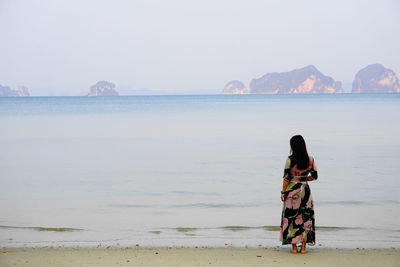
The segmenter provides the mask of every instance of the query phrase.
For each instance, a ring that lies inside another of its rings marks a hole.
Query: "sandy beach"
[[[17,266],[39,266],[43,267],[50,266],[165,266],[304,266],[383,266],[387,267],[394,266],[399,266],[400,258],[400,249],[369,250],[359,249],[310,249],[307,255],[294,255],[289,253],[289,249],[285,248],[274,249],[254,248],[2,248],[0,256],[0,267]]]

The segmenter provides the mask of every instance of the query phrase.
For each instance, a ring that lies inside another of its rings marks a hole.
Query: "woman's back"
[[[299,169],[292,156],[289,156],[286,162],[285,167],[285,171],[287,174],[285,179],[291,182],[303,182],[309,180],[308,177],[313,177],[315,178],[311,180],[316,180],[317,178],[315,175],[317,171],[317,169],[315,161],[313,157],[309,156],[309,166],[304,169]]]

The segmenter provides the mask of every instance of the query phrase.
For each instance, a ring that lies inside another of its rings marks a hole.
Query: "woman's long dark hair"
[[[309,157],[306,146],[304,138],[300,135],[294,135],[290,140],[290,147],[291,145],[293,163],[298,165],[297,166],[299,170],[308,168],[310,162],[309,161]]]

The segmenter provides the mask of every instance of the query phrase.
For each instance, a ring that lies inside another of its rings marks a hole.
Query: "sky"
[[[205,91],[223,88],[226,83],[232,80],[239,80],[248,85],[251,80],[270,72],[284,72],[313,64],[323,73],[346,84],[351,84],[357,71],[369,64],[380,63],[396,72],[400,77],[400,0],[341,0],[331,1],[309,0],[281,0],[277,1],[257,0],[133,0],[129,1],[117,0],[112,1],[92,0],[0,0],[0,84],[15,87],[21,85],[27,86],[32,95],[82,95],[88,92],[90,86],[100,80],[111,81],[121,88],[138,89],[150,89],[165,92]]]

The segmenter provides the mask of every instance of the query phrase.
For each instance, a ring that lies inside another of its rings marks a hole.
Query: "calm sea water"
[[[400,94],[368,95],[345,95],[338,95],[146,96],[96,97],[52,97],[0,98],[0,246],[7,247],[31,246],[131,246],[137,244],[145,246],[276,246],[280,244],[275,226],[279,226],[282,204],[279,199],[284,163],[289,151],[289,140],[292,135],[301,134],[305,137],[309,151],[315,158],[319,169],[319,180],[310,183],[315,205],[317,232],[317,245],[324,247],[400,247],[399,198],[400,186],[398,174],[400,155]],[[55,231],[51,228],[74,228],[79,230]]]

